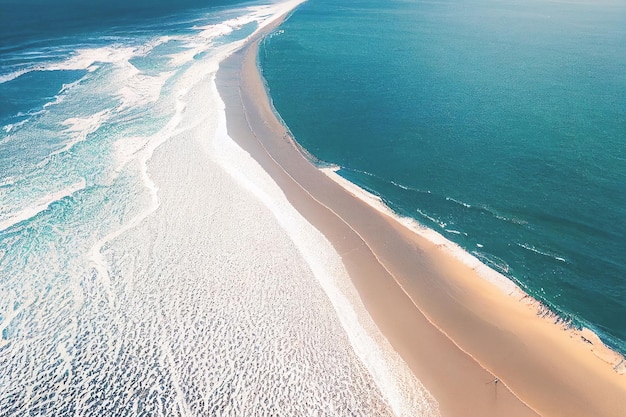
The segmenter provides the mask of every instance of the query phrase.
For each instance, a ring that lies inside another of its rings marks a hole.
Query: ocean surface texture
[[[437,415],[437,406],[371,322],[331,244],[290,206],[283,194],[259,166],[226,135],[224,105],[213,82],[219,62],[253,32],[295,5],[186,1],[0,1],[0,416],[242,416]]]
[[[273,36],[265,41],[260,60],[276,108],[299,142],[320,161],[340,167],[339,174],[379,196],[400,215],[411,217],[456,243],[494,269],[509,277],[563,318],[596,331],[606,343],[626,354],[626,3],[619,1],[480,0],[404,1],[352,1],[310,0]]]

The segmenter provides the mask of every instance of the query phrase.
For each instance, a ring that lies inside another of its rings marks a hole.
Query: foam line
[[[33,218],[42,212],[48,209],[51,204],[62,199],[72,195],[78,191],[85,189],[86,183],[84,179],[66,188],[45,196],[41,198],[29,206],[11,215],[7,218],[3,220],[0,220],[0,231],[5,230],[17,224]]]
[[[541,250],[532,245],[525,243],[522,244],[518,243],[517,245],[522,248],[534,253],[565,263],[567,263],[567,260],[565,258],[547,251]]]
[[[110,110],[104,110],[84,118],[69,118],[60,124],[67,126],[65,133],[71,138],[62,148],[53,152],[48,156],[51,156],[67,152],[73,148],[78,143],[85,141],[88,135],[98,130],[102,125],[110,116]]]
[[[107,63],[120,64],[128,61],[135,56],[147,54],[151,48],[149,48],[145,45],[141,48],[130,47],[126,46],[113,45],[96,48],[86,48],[78,49],[68,58],[62,61],[41,63],[9,73],[4,75],[0,75],[0,84],[12,81],[26,74],[37,71],[60,71],[83,70],[91,72],[98,68],[98,63]],[[148,46],[154,47],[159,44],[156,42]]]

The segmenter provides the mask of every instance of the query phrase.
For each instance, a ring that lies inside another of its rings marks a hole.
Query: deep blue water
[[[28,42],[43,47],[57,44],[54,40],[65,38],[71,42],[68,37],[89,33],[93,34],[95,30],[99,30],[132,26],[146,29],[145,24],[150,18],[159,23],[164,16],[179,17],[180,13],[195,9],[231,5],[245,2],[234,0],[179,0],[175,1],[159,0],[94,0],[90,1],[74,0],[0,0],[0,52],[7,50],[21,50]]]
[[[512,279],[564,318],[594,329],[608,344],[626,354],[626,5],[622,2],[451,0],[433,1],[309,0],[262,46],[260,63],[276,108],[299,142],[319,160],[341,166],[340,175],[381,196],[392,209],[437,231]]]

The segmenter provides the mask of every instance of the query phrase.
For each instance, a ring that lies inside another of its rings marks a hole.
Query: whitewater
[[[214,83],[220,61],[242,46],[251,35],[297,7],[299,0],[198,11],[159,27],[99,38],[96,42],[65,43],[41,52],[16,53],[0,74],[0,93],[30,92],[33,98],[1,114],[0,148],[0,409],[3,415],[152,415],[166,416],[225,415],[366,415],[438,416],[437,404],[373,324],[332,245],[290,205],[282,192],[262,168],[227,135],[224,106]]]

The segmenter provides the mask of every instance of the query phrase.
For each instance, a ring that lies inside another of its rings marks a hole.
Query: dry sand
[[[279,22],[260,33],[241,50],[223,62],[217,76],[218,89],[226,105],[228,134],[256,159],[278,184],[294,207],[328,238],[342,258],[351,278],[372,318],[417,377],[438,401],[443,416],[562,416],[573,417],[626,416],[626,376],[617,372],[620,357],[607,349],[589,333],[583,334],[562,328],[552,317],[543,315],[535,302],[518,290],[506,290],[486,280],[475,268],[458,259],[448,245],[435,243],[416,232],[394,216],[386,214],[342,186],[316,167],[302,154],[286,129],[275,116],[256,63],[259,39],[275,27]]]

